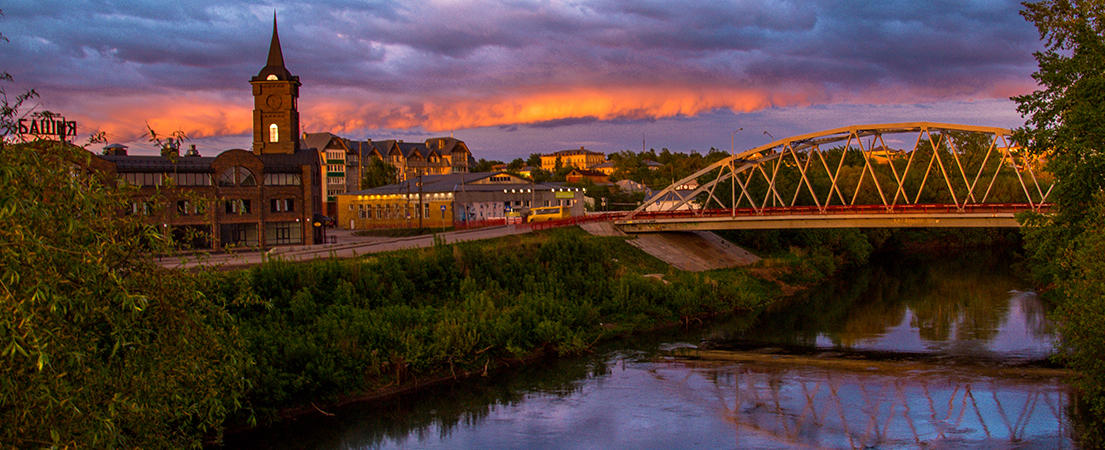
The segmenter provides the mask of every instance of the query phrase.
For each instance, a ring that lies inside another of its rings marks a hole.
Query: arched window
[[[274,143],[279,142],[279,128],[277,124],[271,124],[269,128],[270,136],[270,142]]]
[[[219,186],[230,187],[237,186],[250,187],[257,186],[256,178],[250,170],[241,166],[235,166],[227,169],[221,173],[218,182]]]

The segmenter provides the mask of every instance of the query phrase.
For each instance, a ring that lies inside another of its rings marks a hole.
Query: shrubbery
[[[390,253],[365,259],[306,263],[270,262],[247,271],[222,274],[231,286],[247,283],[263,302],[235,311],[256,364],[250,398],[255,409],[266,417],[280,408],[315,401],[330,401],[411,380],[453,375],[462,371],[482,371],[542,350],[556,354],[578,354],[604,336],[678,322],[697,315],[750,308],[764,303],[774,295],[771,286],[736,270],[702,274],[676,272],[619,239],[592,237],[574,228],[501,241],[438,245],[428,250]],[[653,272],[664,273],[664,280],[641,276]]]

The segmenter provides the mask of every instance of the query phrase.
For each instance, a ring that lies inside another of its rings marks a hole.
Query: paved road
[[[330,244],[284,247],[277,247],[265,252],[256,251],[213,254],[180,258],[164,258],[160,262],[163,266],[171,268],[190,268],[200,266],[225,267],[243,267],[257,264],[270,259],[281,259],[291,261],[302,261],[323,258],[349,258],[367,254],[406,249],[432,247],[435,234],[403,238],[392,238],[369,236],[354,236],[350,230],[327,230],[327,235],[336,237],[336,243]],[[512,225],[507,225],[455,232],[436,234],[447,243],[495,238],[508,235],[526,233],[530,231],[529,227],[516,227]]]

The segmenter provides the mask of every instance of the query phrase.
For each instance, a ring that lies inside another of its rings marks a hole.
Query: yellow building
[[[503,172],[478,173],[435,175],[417,177],[392,185],[337,195],[337,226],[348,229],[413,228],[449,227],[464,223],[504,220],[508,217],[518,217],[537,207],[562,206],[568,208],[571,216],[583,215],[583,190],[550,183],[538,183]]]
[[[561,167],[574,167],[580,169],[587,169],[595,165],[601,164],[607,160],[603,153],[586,150],[583,146],[578,149],[563,150],[547,155],[541,155],[541,169],[549,171],[555,171],[558,159]]]

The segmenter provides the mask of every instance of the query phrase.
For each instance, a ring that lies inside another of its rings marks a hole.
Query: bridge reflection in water
[[[700,406],[713,408],[737,429],[732,447],[758,447],[765,442],[783,443],[793,448],[1012,448],[1071,448],[1064,409],[1070,401],[1067,387],[1061,383],[1059,373],[1043,369],[998,369],[964,368],[961,374],[952,369],[917,363],[804,359],[789,362],[784,358],[746,353],[694,352],[713,361],[671,361],[675,373],[682,377],[681,383],[663,383]],[[740,365],[726,365],[722,359],[740,360]],[[659,377],[665,376],[663,370],[653,372]]]

